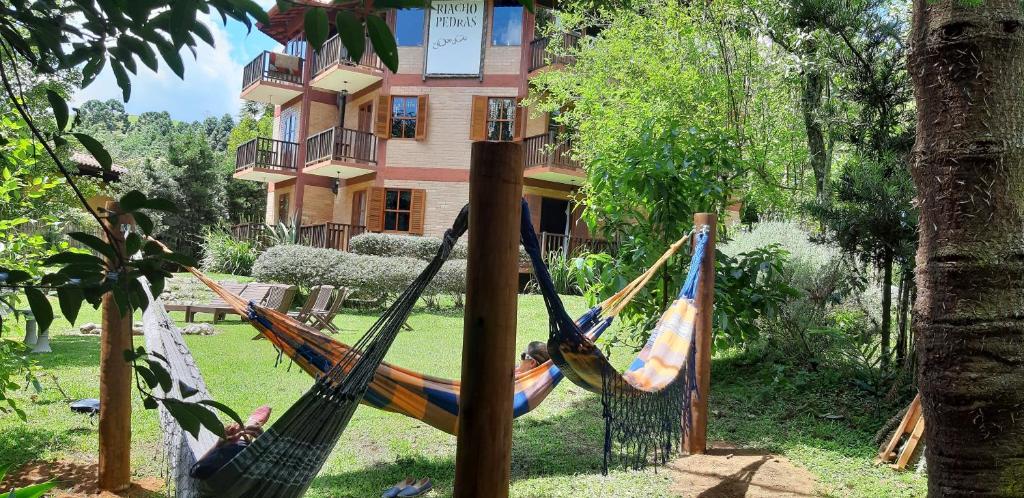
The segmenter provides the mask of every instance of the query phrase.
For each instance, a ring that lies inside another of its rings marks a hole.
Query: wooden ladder
[[[911,403],[905,415],[890,440],[881,447],[875,463],[888,463],[893,469],[904,470],[923,436],[925,422],[923,416],[921,408],[921,396],[919,393]],[[908,433],[905,443],[899,448],[900,443]]]

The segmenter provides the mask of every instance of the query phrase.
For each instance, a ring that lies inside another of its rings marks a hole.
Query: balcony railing
[[[372,164],[377,164],[377,138],[373,133],[337,127],[333,127],[323,131],[309,138],[306,144],[306,164],[308,165],[330,160]]]
[[[257,82],[263,80],[301,85],[302,81],[302,73],[304,60],[300,57],[277,53],[266,50],[245,66],[243,73],[242,88],[244,89]]]
[[[244,223],[231,226],[229,230],[231,236],[233,240],[248,242],[261,248],[266,244],[268,227],[264,223],[258,222],[253,223]]]
[[[612,244],[604,240],[553,233],[541,232],[541,248],[542,256],[546,257],[551,254],[560,255],[563,257],[576,257],[583,253],[611,252],[612,248]]]
[[[550,37],[535,38],[530,44],[530,64],[528,70],[531,72],[552,64],[571,64],[576,59],[572,56],[566,55],[557,55],[550,52],[548,48],[552,41]],[[575,48],[579,41],[580,37],[577,33],[565,33],[556,36],[555,40],[560,41],[562,49],[571,48]]]
[[[264,138],[257,138],[238,146],[236,153],[236,172],[249,168],[260,168],[291,171],[295,170],[299,144],[297,143]]]
[[[570,144],[565,140],[558,140],[554,131],[545,134],[529,137],[523,140],[524,150],[524,159],[526,168],[537,166],[550,166],[569,169],[581,169],[581,164],[570,157]]]
[[[354,60],[351,56],[338,35],[336,35],[324,43],[319,54],[315,55],[313,61],[313,75],[315,76],[338,64],[364,66],[376,69],[383,70],[384,66],[382,62],[372,48],[370,41],[367,39],[364,52],[358,61]]]
[[[351,239],[355,236],[366,232],[366,227],[361,225],[354,225],[328,222],[323,224],[307,225],[300,227],[299,236],[299,243],[303,245],[319,248],[325,248],[334,249],[342,251],[348,251]]]

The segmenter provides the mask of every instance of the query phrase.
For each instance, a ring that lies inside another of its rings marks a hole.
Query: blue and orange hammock
[[[359,403],[416,418],[453,435],[458,428],[459,382],[429,376],[382,362],[383,357],[419,295],[448,256],[455,241],[465,231],[466,210],[448,232],[436,257],[400,298],[355,346],[347,346],[281,313],[244,301],[193,268],[189,270],[242,315],[281,351],[317,380],[313,388],[252,444],[204,484],[208,494],[224,496],[300,496],[326,458]],[[663,462],[686,424],[680,424],[680,413],[686,412],[696,387],[693,372],[693,297],[699,275],[697,270],[706,237],[699,236],[687,283],[680,295],[659,322],[650,340],[626,374],[619,375],[594,343],[612,320],[689,238],[677,240],[657,264],[619,292],[575,321],[568,317],[541,258],[539,245],[524,201],[521,233],[549,312],[549,349],[553,360],[515,377],[514,412],[519,417],[540,404],[564,376],[585,389],[601,393],[606,423],[605,448],[605,472],[615,443],[631,457],[633,467],[645,465],[651,452]]]

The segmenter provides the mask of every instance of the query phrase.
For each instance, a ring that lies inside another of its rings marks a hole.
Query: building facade
[[[274,135],[257,139],[238,147],[235,179],[267,183],[266,223],[298,223],[328,242],[319,245],[345,249],[349,237],[364,231],[440,236],[467,201],[471,143],[478,140],[519,141],[524,147],[525,195],[531,206],[535,228],[565,242],[587,239],[586,229],[569,198],[582,183],[583,171],[567,154],[568,147],[550,116],[520,106],[529,91],[529,76],[566,62],[547,55],[548,39],[534,37],[536,18],[515,0],[434,0],[432,9],[389,10],[384,16],[397,37],[400,66],[392,74],[370,50],[358,60],[351,59],[337,35],[331,37],[317,54],[302,40],[302,6],[271,12],[271,24],[259,28],[285,46],[281,53],[265,52],[245,67],[241,98],[274,105]]]

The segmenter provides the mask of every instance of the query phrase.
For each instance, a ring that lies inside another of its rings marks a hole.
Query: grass
[[[780,452],[818,476],[824,494],[836,496],[924,496],[924,478],[872,466],[874,430],[888,414],[865,414],[854,391],[834,377],[797,385],[776,383],[776,369],[744,364],[738,357],[722,356],[714,360],[710,438]],[[566,381],[537,409],[516,421],[513,430],[512,496],[525,497],[586,496],[668,496],[671,477],[668,472],[612,470],[606,478],[601,476],[603,426],[599,396],[585,392]],[[437,487],[429,496],[450,496],[454,477],[455,438],[415,420],[361,406],[307,496],[316,497],[353,497],[378,496],[381,490],[408,475],[433,477]],[[186,339],[215,398],[244,414],[263,403],[272,406],[277,417],[311,385],[309,377],[286,362],[275,368],[276,353],[267,341],[252,341],[253,330],[246,324],[231,318],[217,325],[218,335]],[[12,416],[0,418],[0,467],[36,460],[94,461],[97,450],[96,426],[86,417],[70,413],[53,380],[43,380],[45,390],[33,400],[26,391],[17,395],[29,417],[27,424]],[[408,321],[414,330],[401,333],[386,360],[433,375],[457,379],[461,364],[461,314],[420,309]],[[45,373],[54,373],[70,398],[98,397],[98,338],[80,336],[64,321],[55,323],[52,338],[53,353],[37,357]],[[155,412],[144,410],[136,398],[133,409],[132,467],[137,476],[161,475],[164,464]],[[547,335],[546,311],[540,296],[520,296],[518,347]],[[352,343],[375,319],[375,314],[355,312],[340,316],[337,321],[343,330],[339,339]],[[565,297],[567,307],[573,315],[586,309],[582,298]],[[845,418],[834,422],[818,416],[822,410],[840,410]],[[613,351],[615,363],[625,364],[632,357],[629,351]],[[87,308],[78,322],[99,322],[98,313]]]

